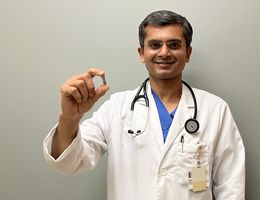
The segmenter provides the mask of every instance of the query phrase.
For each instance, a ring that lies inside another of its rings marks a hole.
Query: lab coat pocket
[[[179,186],[188,188],[189,178],[190,180],[190,174],[192,167],[199,166],[208,166],[209,161],[208,156],[208,152],[207,145],[205,144],[185,144],[187,145],[178,144],[177,147],[178,148],[176,158],[176,179]]]

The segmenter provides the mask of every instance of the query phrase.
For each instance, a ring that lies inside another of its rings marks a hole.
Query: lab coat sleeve
[[[49,166],[54,168],[57,170],[62,172],[66,174],[72,174],[76,171],[77,167],[79,164],[79,160],[77,159],[77,155],[83,154],[82,153],[83,148],[81,144],[81,140],[80,131],[78,131],[76,138],[75,137],[72,143],[71,143],[57,159],[55,159],[51,156],[51,152],[53,136],[57,127],[57,125],[55,125],[49,133],[45,139],[43,143],[44,156],[46,161]]]
[[[104,135],[107,129],[108,122],[104,119],[109,119],[107,107],[107,102],[106,105],[101,106],[101,107],[98,111],[94,113],[93,117],[82,122],[77,133],[77,135],[72,142],[56,160],[50,155],[51,149],[53,136],[55,132],[57,125],[52,129],[43,142],[43,146],[45,159],[48,165],[66,174],[71,175],[76,173],[80,173],[94,169],[99,160],[106,151],[107,147],[106,137]]]
[[[243,143],[238,129],[234,121],[228,105],[225,105],[220,118],[219,125],[219,133],[216,139],[214,146],[214,150],[213,171],[212,173],[213,177],[213,193],[216,200],[222,200],[226,199],[231,200],[245,200],[245,152]]]

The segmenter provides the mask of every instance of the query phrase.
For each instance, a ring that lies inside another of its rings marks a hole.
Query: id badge
[[[192,167],[188,174],[188,188],[194,192],[198,192],[206,190],[209,186],[209,182],[208,177],[209,167],[207,166],[196,166]]]

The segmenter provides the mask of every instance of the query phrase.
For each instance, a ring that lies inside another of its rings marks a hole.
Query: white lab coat
[[[184,127],[185,121],[193,117],[194,109],[194,103],[190,92],[183,84],[183,92],[174,119],[170,128],[166,142],[164,143],[158,112],[148,82],[147,91],[150,104],[149,111],[149,118],[147,118],[148,113],[143,98],[136,103],[133,119],[130,110],[130,104],[138,90],[116,93],[95,112],[92,118],[84,121],[81,125],[76,138],[56,161],[50,154],[52,138],[56,125],[50,132],[44,141],[44,154],[48,164],[65,173],[72,174],[94,169],[103,153],[108,152],[107,175],[107,191],[108,200],[209,200],[213,199],[220,200],[244,200],[245,180],[245,154],[242,140],[227,104],[220,98],[201,90],[194,89],[198,104],[198,113],[197,118],[200,124],[200,128],[197,134],[188,134]],[[207,166],[208,187],[205,191],[195,192],[188,188],[188,175],[192,167],[198,165],[198,159],[201,166]],[[133,138],[128,132],[129,128],[145,130],[143,134]],[[184,143],[180,143],[182,134],[184,138]],[[199,158],[194,155],[199,152]],[[147,119],[149,121],[145,129]]]

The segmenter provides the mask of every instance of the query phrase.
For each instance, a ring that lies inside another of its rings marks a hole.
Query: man
[[[95,89],[92,79],[95,76],[104,76],[105,72],[98,69],[90,69],[85,73],[74,77],[65,82],[61,87],[61,112],[58,123],[51,131],[44,141],[44,152],[47,162],[52,166],[68,174],[72,174],[94,169],[100,157],[106,152],[108,153],[107,190],[109,200],[186,200],[191,199],[208,200],[212,199],[223,200],[244,200],[245,174],[245,158],[243,142],[228,106],[222,99],[202,90],[192,89],[182,82],[182,73],[185,65],[189,60],[192,50],[191,44],[193,31],[189,22],[183,17],[170,11],[156,11],[146,17],[139,27],[140,46],[138,50],[141,60],[146,66],[149,76],[149,81],[143,83],[139,90],[129,91],[114,94],[91,117],[80,124],[81,119],[85,113],[89,111],[96,101],[109,90],[109,86],[104,84]]]

